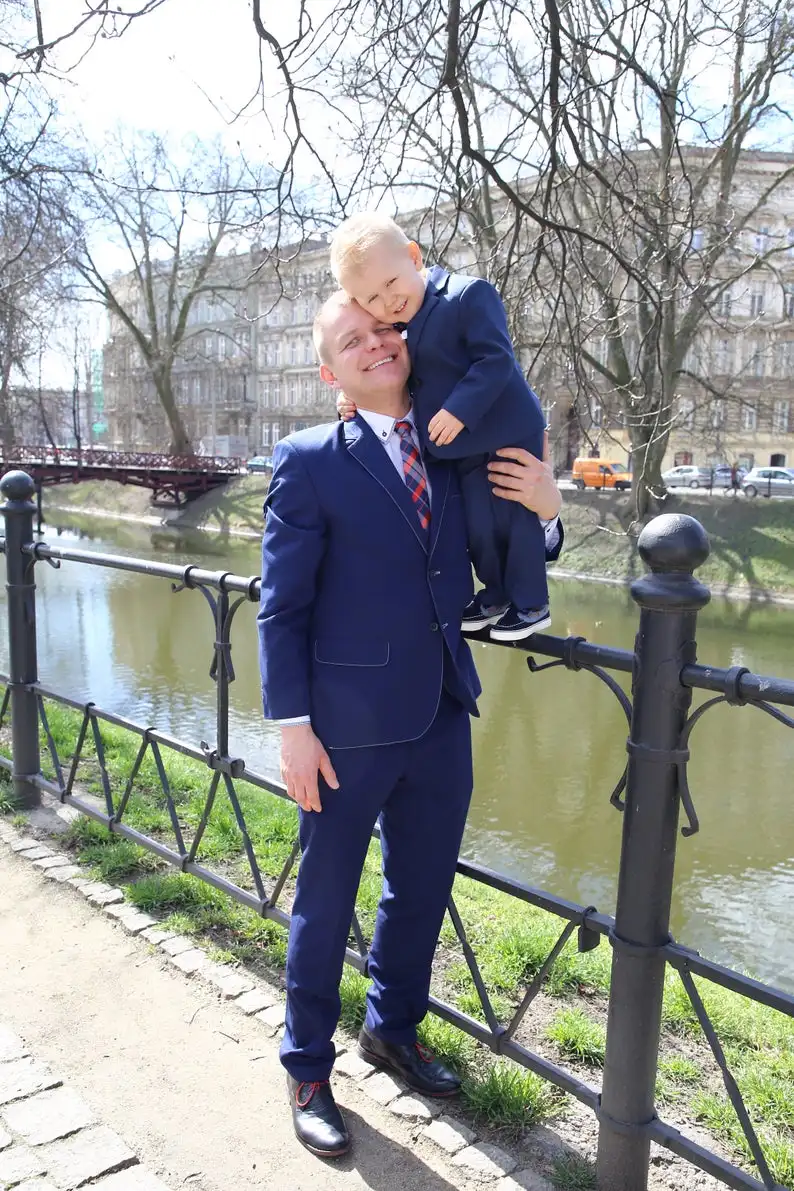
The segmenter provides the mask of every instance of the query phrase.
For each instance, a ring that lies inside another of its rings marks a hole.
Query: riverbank
[[[91,875],[122,887],[128,902],[162,918],[166,928],[198,939],[218,962],[282,983],[287,932],[179,871],[87,818],[74,822],[66,842],[74,858]],[[578,1161],[549,1154],[546,1175],[557,1188],[590,1187],[597,1128],[593,1116],[530,1073],[501,1060],[447,1023],[430,1016],[422,1027],[422,1039],[460,1071],[464,1080],[463,1105],[481,1134],[523,1149],[527,1127],[546,1121],[575,1153]],[[794,1025],[780,1015],[699,980],[698,986],[759,1132],[779,1185],[794,1188]],[[605,944],[582,955],[571,940],[560,954],[515,1038],[529,1049],[565,1066],[597,1088],[603,1064],[611,956]],[[724,1093],[720,1075],[677,974],[667,972],[657,1098],[661,1114],[685,1133],[705,1136],[749,1170],[752,1166],[743,1136]],[[461,876],[456,881],[455,902],[498,1018],[507,1021],[554,945],[560,930],[559,919]],[[251,843],[269,887],[290,855],[296,827],[294,806],[238,781],[235,786]],[[204,832],[198,858],[246,889],[254,885],[232,806],[218,797]],[[482,1022],[485,1016],[461,944],[448,920],[441,935],[433,983],[433,993]],[[139,768],[123,821],[173,847],[171,819],[153,757],[148,753]],[[207,769],[180,756],[166,755],[164,761],[176,819],[187,841],[202,821],[207,795]],[[112,790],[123,789],[136,762],[139,739],[115,727],[103,726],[104,762]],[[360,887],[356,913],[365,938],[371,935],[381,882],[378,846],[373,842]],[[69,766],[82,717],[50,703],[49,723],[62,766]],[[353,1037],[363,1019],[366,980],[347,970],[342,985],[342,1024]],[[102,799],[102,774],[94,746],[86,742],[76,777],[83,791]],[[689,1182],[689,1172],[677,1163],[666,1172],[681,1189],[712,1184]],[[285,883],[280,902],[291,903],[292,878]],[[11,807],[0,786],[0,809],[13,816]]]
[[[690,514],[702,522],[709,535],[712,553],[697,575],[719,595],[761,601],[794,602],[794,506],[793,502],[687,494],[670,496],[669,510]],[[55,524],[67,517],[105,518],[167,528],[174,531],[199,531],[225,536],[255,539],[260,536],[267,481],[264,476],[244,476],[178,510],[153,510],[146,492],[107,483],[94,482],[45,492],[45,517]],[[630,498],[607,493],[565,491],[563,509],[566,539],[559,577],[626,584],[644,571],[635,540],[627,531],[632,519]]]

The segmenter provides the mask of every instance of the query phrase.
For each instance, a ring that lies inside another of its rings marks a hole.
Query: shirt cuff
[[[273,721],[278,727],[300,725],[312,723],[309,715],[302,716],[285,719],[282,719]]]
[[[547,550],[553,550],[557,546],[560,537],[559,524],[559,516],[548,520],[539,519],[545,534],[545,542]]]

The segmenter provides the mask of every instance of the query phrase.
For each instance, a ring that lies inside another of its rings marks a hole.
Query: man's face
[[[425,285],[421,272],[422,264],[421,252],[416,244],[395,245],[384,243],[368,251],[365,263],[358,267],[341,273],[340,282],[345,291],[374,317],[385,322],[409,322],[419,310],[424,299]]]
[[[356,403],[367,409],[379,403],[379,398],[401,392],[407,383],[410,367],[406,343],[399,332],[395,331],[390,323],[380,322],[354,302],[340,308],[326,327],[324,338],[328,363],[322,365],[320,371],[322,378],[334,387],[341,390]]]

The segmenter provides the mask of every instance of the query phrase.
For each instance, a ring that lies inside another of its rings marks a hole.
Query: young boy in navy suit
[[[486,468],[495,451],[506,444],[524,448],[539,459],[543,456],[544,418],[537,396],[528,384],[515,357],[502,302],[494,287],[480,278],[451,274],[439,266],[424,270],[421,250],[390,217],[368,212],[344,221],[331,240],[331,268],[340,286],[375,318],[401,328],[407,341],[412,370],[409,386],[422,446],[437,458],[457,460],[465,506],[469,546],[475,570],[483,585],[463,614],[462,629],[472,631],[491,625],[490,637],[503,641],[517,641],[551,625],[547,587],[545,525],[526,507],[494,495]],[[337,406],[344,417],[353,416],[356,407],[341,396]]]

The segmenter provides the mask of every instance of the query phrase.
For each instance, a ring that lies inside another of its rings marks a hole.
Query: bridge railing
[[[244,468],[245,462],[242,458],[191,454],[177,455],[162,453],[120,451],[91,448],[65,448],[25,444],[11,447],[0,445],[0,469],[50,466],[55,467],[105,467],[109,469],[138,469],[180,471],[204,470],[226,474],[236,474]]]
[[[623,816],[615,918],[464,860],[457,865],[462,876],[560,917],[561,933],[518,1004],[507,1014],[495,1004],[453,898],[448,910],[479,998],[483,1021],[433,997],[430,1010],[499,1054],[540,1075],[593,1110],[599,1125],[597,1177],[601,1191],[644,1191],[648,1182],[650,1143],[655,1141],[733,1189],[783,1191],[775,1178],[694,977],[698,977],[794,1018],[794,996],[707,959],[671,939],[669,926],[679,819],[683,810],[682,837],[693,837],[700,828],[687,777],[692,732],[710,709],[721,703],[756,708],[791,728],[794,722],[779,706],[794,707],[794,683],[735,667],[725,670],[696,663],[696,615],[711,597],[693,573],[709,554],[705,530],[692,518],[667,514],[650,523],[640,537],[639,550],[650,572],[632,583],[632,595],[641,610],[634,652],[593,644],[580,637],[538,636],[510,647],[525,650],[533,674],[558,665],[607,685],[627,718],[626,762],[610,800]],[[236,783],[243,781],[284,799],[285,789],[229,752],[229,686],[234,680],[231,631],[236,612],[244,604],[259,601],[259,578],[57,547],[33,538],[33,482],[17,471],[2,478],[7,584],[9,666],[0,722],[11,712],[11,755],[0,760],[11,775],[15,800],[22,807],[33,806],[45,791],[180,870],[210,884],[263,917],[287,926],[290,918],[283,895],[298,854],[297,837],[281,871],[268,886],[251,840]],[[214,744],[192,744],[39,683],[36,647],[35,564],[42,561],[104,567],[170,580],[174,591],[199,590],[213,619],[214,650],[211,674],[216,690],[216,732]],[[666,966],[676,970],[719,1070],[759,1177],[686,1136],[656,1114],[655,1091]],[[602,1090],[524,1046],[516,1033],[564,947],[575,931],[580,951],[589,951],[605,938],[613,951]],[[234,812],[250,874],[250,889],[209,866],[200,856],[202,841],[219,789],[223,789]],[[162,760],[167,749],[206,765],[209,773],[204,809],[192,840],[188,843]],[[146,752],[154,758],[172,831],[148,835],[124,820]],[[141,741],[124,789],[114,789],[105,760],[103,724],[126,729]],[[47,702],[74,709],[83,718],[68,772],[47,721]],[[103,789],[100,803],[81,791],[76,780],[80,759],[93,746]],[[366,972],[367,940],[355,915],[347,963]],[[49,753],[55,781],[41,774],[40,734]],[[709,691],[714,696],[690,712],[693,690]],[[610,671],[632,676],[630,697]]]

